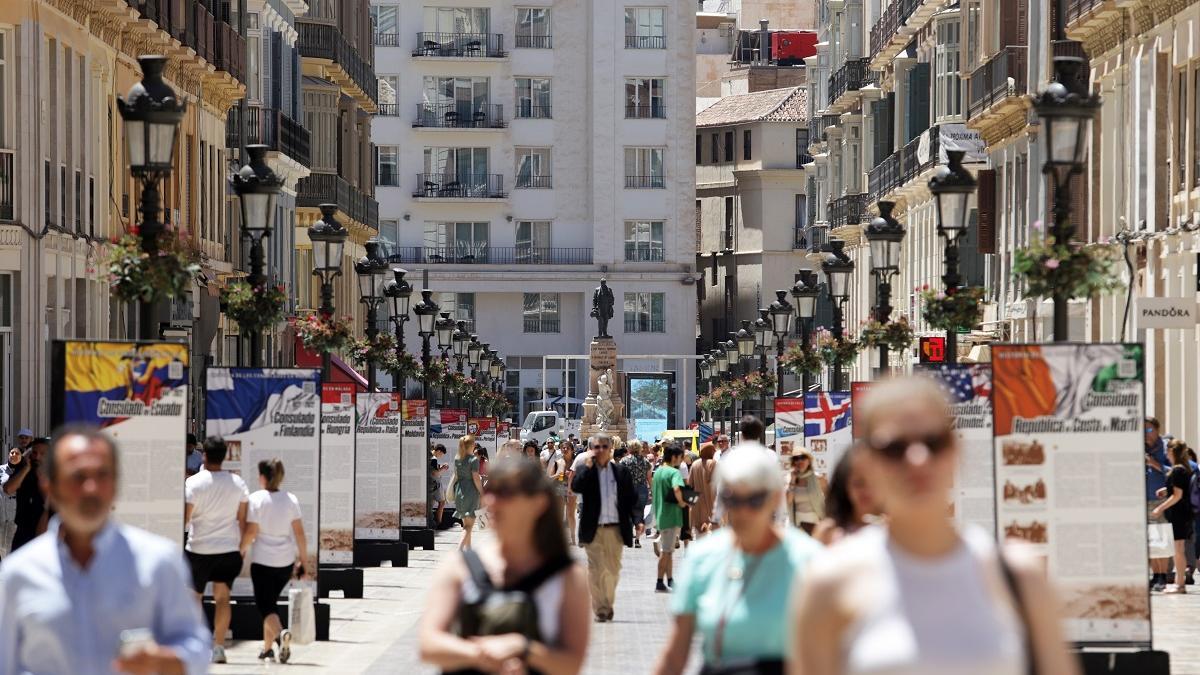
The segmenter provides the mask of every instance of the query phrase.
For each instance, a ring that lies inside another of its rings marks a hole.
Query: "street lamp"
[[[449,350],[451,349],[453,336],[455,329],[455,321],[451,319],[448,312],[442,312],[435,324],[435,329],[437,333],[437,344],[443,360],[447,360]]]
[[[816,309],[820,291],[817,272],[810,270],[800,270],[796,282],[790,292],[795,303],[797,318],[800,330],[801,348],[806,352],[811,349],[810,340],[811,325],[816,315]],[[811,375],[805,371],[802,375],[802,389],[805,393],[811,388]]]
[[[468,362],[471,368],[472,375],[474,375],[475,369],[479,366],[483,348],[483,344],[478,339],[478,335],[472,334],[470,337],[470,341],[467,346]]]
[[[723,379],[729,370],[729,365],[727,353],[722,347],[722,343],[718,340],[717,347],[712,350],[711,355],[715,362],[715,378],[718,383]],[[722,409],[720,414],[722,423],[722,431],[727,430],[726,421],[727,409]]]
[[[1055,56],[1054,61],[1055,81],[1050,83],[1044,91],[1034,97],[1033,106],[1042,123],[1047,161],[1043,164],[1042,173],[1050,176],[1054,183],[1053,222],[1050,232],[1056,242],[1069,242],[1075,232],[1071,220],[1071,178],[1083,172],[1092,122],[1101,105],[1099,96],[1088,93],[1078,74],[1087,63],[1079,57]],[[1068,298],[1059,288],[1052,296],[1054,311],[1053,328],[1054,342],[1066,341],[1069,336]],[[1063,26],[1064,17],[1058,15],[1053,44],[1066,41]]]
[[[890,302],[892,278],[898,273],[901,247],[905,232],[904,227],[892,215],[895,204],[889,201],[881,201],[877,204],[880,215],[869,223],[864,234],[869,246],[871,268],[876,280],[876,321],[883,326],[889,322],[892,309]],[[888,346],[881,343],[878,347],[879,363],[878,373],[881,377],[888,367]]]
[[[463,363],[466,358],[471,337],[470,333],[466,329],[465,321],[459,320],[456,324],[456,328],[453,334],[452,340],[453,352],[456,362],[458,373],[463,373]]]
[[[959,269],[959,239],[968,227],[969,203],[971,194],[975,191],[977,184],[971,173],[962,166],[964,151],[947,151],[948,165],[938,167],[928,182],[929,189],[935,199],[938,233],[945,241],[944,248],[945,267],[942,279],[947,296],[952,295],[961,284]],[[947,362],[957,363],[957,330],[948,330],[947,335]]]
[[[312,246],[313,274],[321,279],[321,303],[319,311],[327,321],[334,314],[333,297],[333,280],[341,274],[343,250],[349,232],[335,219],[337,204],[320,204],[322,217],[307,229],[307,234]],[[330,375],[330,355],[325,351],[322,355],[322,380],[328,382]]]
[[[430,340],[434,333],[434,318],[440,309],[437,303],[432,300],[432,291],[424,288],[421,292],[422,299],[412,309],[417,318],[418,328],[418,333],[422,341],[422,393],[429,407],[429,390],[428,371],[431,359],[430,346]]]
[[[378,309],[385,299],[382,293],[383,279],[388,266],[379,251],[380,243],[377,239],[373,238],[365,243],[366,254],[355,264],[359,288],[360,302],[366,305],[367,311],[365,326],[365,334],[368,341],[374,342],[378,335]],[[367,364],[368,378],[368,391],[374,391],[376,383],[376,365],[370,360]]]
[[[398,359],[405,353],[404,324],[410,320],[409,312],[413,287],[404,277],[408,272],[402,268],[392,268],[394,279],[387,282],[384,287],[383,294],[391,302],[391,309],[390,318],[393,324],[396,341],[395,348],[395,353]],[[394,388],[404,394],[406,393],[407,378],[400,377],[398,373],[394,373]]]
[[[273,226],[277,198],[283,183],[267,164],[265,160],[267,145],[255,144],[246,147],[250,162],[232,176],[232,187],[241,204],[241,216],[240,223],[242,234],[250,240],[250,271],[247,282],[258,293],[264,282],[264,264],[263,239],[269,235]],[[250,366],[260,368],[262,358],[261,331],[255,330],[249,333],[250,345]]]
[[[833,304],[834,315],[833,319],[833,334],[838,343],[842,342],[844,334],[844,305],[849,299],[849,282],[854,270],[854,264],[844,251],[845,241],[834,239],[827,243],[829,252],[822,264],[822,271],[826,274],[828,294]],[[834,366],[831,381],[831,390],[836,391],[843,391],[842,372],[841,366]]]
[[[739,360],[743,365],[745,374],[749,375],[751,371],[750,359],[754,356],[756,343],[756,336],[749,320],[741,320],[741,327],[737,332],[735,336],[735,340],[737,347]]]
[[[782,360],[784,353],[785,341],[790,329],[790,325],[794,307],[786,300],[787,290],[776,290],[776,300],[769,305],[768,310],[772,327],[771,329],[776,341],[776,375],[777,379],[776,396],[782,396],[783,390],[783,377]]]
[[[142,73],[142,80],[133,85],[124,99],[118,99],[117,103],[124,125],[124,131],[132,176],[142,181],[139,234],[142,251],[152,257],[158,253],[159,239],[166,227],[160,220],[160,199],[158,183],[171,174],[179,123],[186,112],[186,102],[177,99],[174,91],[161,77],[167,60],[165,56],[147,55],[138,58]],[[140,302],[139,307],[139,334],[142,339],[158,339],[158,334],[153,325],[154,305],[148,302]]]

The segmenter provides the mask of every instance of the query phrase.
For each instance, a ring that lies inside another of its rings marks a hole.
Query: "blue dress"
[[[455,479],[454,490],[454,497],[456,516],[460,518],[474,518],[479,507],[481,495],[480,495],[472,475],[479,471],[479,459],[473,455],[468,457],[454,460]]]

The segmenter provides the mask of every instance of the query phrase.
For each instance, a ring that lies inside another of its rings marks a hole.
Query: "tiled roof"
[[[697,114],[696,127],[725,126],[735,124],[763,121],[796,122],[808,122],[807,87],[792,87],[723,97]]]

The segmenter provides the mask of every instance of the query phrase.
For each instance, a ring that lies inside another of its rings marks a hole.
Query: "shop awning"
[[[368,380],[334,353],[331,357],[330,381],[336,383],[346,383],[355,384],[357,392],[367,392]],[[305,349],[299,337],[295,339],[296,367],[321,367],[321,355]]]

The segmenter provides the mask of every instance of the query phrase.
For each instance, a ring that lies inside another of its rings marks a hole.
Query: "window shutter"
[[[282,63],[282,40],[280,35],[271,40],[271,57],[272,61],[271,70],[273,77],[270,106],[279,109],[285,109],[281,102],[282,100],[282,84],[285,74]]]
[[[929,127],[930,100],[931,96],[930,85],[930,63],[917,63],[907,74],[908,86],[907,90],[906,133],[905,142],[911,141]]]
[[[873,142],[873,159],[872,166],[878,166],[890,153],[891,147],[889,141],[889,129],[888,100],[884,99],[872,104]]]
[[[979,170],[978,175],[978,190],[977,195],[978,213],[979,253],[995,254],[997,250],[995,221],[996,213],[997,175],[995,170]]]
[[[1028,28],[1028,0],[1009,0],[1000,4],[1000,48],[1011,46],[1023,46],[1027,44]],[[1052,8],[1052,12],[1057,11]]]

